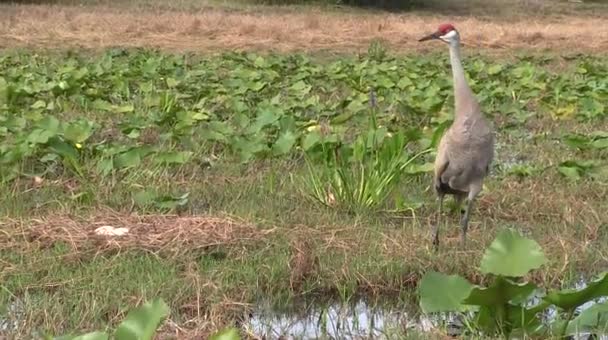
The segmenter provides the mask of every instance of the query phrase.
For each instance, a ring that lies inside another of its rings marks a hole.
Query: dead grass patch
[[[92,250],[103,251],[138,249],[154,252],[167,252],[174,254],[217,246],[243,244],[259,240],[273,232],[273,229],[261,230],[253,224],[227,217],[206,216],[144,215],[134,215],[107,210],[84,217],[76,217],[68,215],[47,215],[43,217],[21,220],[6,220],[0,224],[0,242],[4,249],[21,249],[31,247],[37,249],[50,247],[58,242],[66,244],[74,251]],[[117,236],[99,235],[94,231],[101,226],[110,226],[116,228],[128,228],[126,235]]]
[[[554,18],[522,19],[518,22],[489,21],[466,16],[423,16],[412,14],[331,13],[311,10],[298,12],[269,11],[265,13],[252,13],[244,11],[226,11],[217,9],[194,13],[169,11],[161,12],[131,10],[127,11],[108,7],[80,7],[37,5],[1,5],[0,37],[5,46],[71,47],[78,46],[97,48],[114,46],[137,47],[151,47],[175,50],[205,51],[230,49],[259,50],[273,50],[282,52],[320,50],[345,51],[356,51],[367,47],[372,40],[382,38],[392,50],[406,51],[442,48],[436,44],[419,44],[417,39],[435,28],[438,23],[447,21],[455,23],[463,35],[463,43],[472,48],[486,48],[506,51],[517,48],[548,48],[552,49],[605,52],[608,47],[608,27],[602,17],[570,17],[560,20]]]

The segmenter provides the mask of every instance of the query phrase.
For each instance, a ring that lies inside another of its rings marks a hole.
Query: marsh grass
[[[396,185],[395,197],[408,197],[421,203],[412,211],[353,214],[311,203],[291,176],[306,176],[306,162],[298,158],[256,160],[247,165],[228,155],[212,158],[202,145],[192,156],[199,161],[167,168],[144,162],[105,178],[79,177],[61,166],[39,178],[30,173],[0,186],[0,301],[0,315],[19,322],[18,330],[0,331],[21,339],[41,329],[57,335],[74,330],[91,330],[118,323],[135,304],[161,296],[171,307],[172,315],[161,331],[165,334],[178,334],[179,338],[200,337],[242,320],[259,300],[269,300],[276,308],[292,305],[295,301],[328,300],[351,301],[359,296],[376,303],[415,304],[412,292],[422,274],[431,269],[448,274],[457,273],[477,284],[486,281],[471,264],[478,263],[483,251],[502,227],[514,227],[537,241],[550,259],[545,269],[531,276],[531,280],[547,287],[566,286],[605,267],[608,251],[606,183],[586,178],[572,181],[562,177],[555,166],[577,153],[558,140],[564,132],[587,132],[607,129],[606,121],[558,121],[542,106],[524,123],[514,125],[498,113],[493,114],[499,131],[496,165],[472,215],[468,249],[459,251],[458,214],[448,215],[449,227],[443,230],[445,245],[437,255],[432,250],[429,234],[436,207],[428,173],[418,175]],[[164,206],[139,204],[134,196],[146,188],[177,198],[188,192],[187,203],[168,209]],[[105,225],[130,227],[133,233],[125,239],[94,238],[94,228]],[[509,173],[515,161],[520,160],[543,171]],[[63,114],[104,120],[104,113],[72,111]],[[96,164],[82,163],[84,174],[94,174]],[[23,306],[16,312],[8,307],[15,304]]]

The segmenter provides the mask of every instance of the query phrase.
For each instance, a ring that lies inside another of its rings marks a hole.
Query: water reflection
[[[14,332],[19,328],[19,323],[25,319],[25,307],[21,300],[16,300],[6,305],[8,306],[0,308],[0,334],[4,334]],[[1,335],[0,339],[2,339]]]
[[[324,308],[310,308],[306,314],[275,313],[266,308],[260,308],[251,316],[244,328],[257,336],[267,339],[315,339],[319,338],[330,339],[359,339],[363,338],[384,339],[394,338],[398,335],[427,333],[438,327],[450,329],[454,336],[460,334],[462,325],[457,315],[446,314],[435,317],[416,316],[412,313],[399,309],[375,307],[371,307],[363,301],[359,301],[353,304],[334,304]]]
[[[373,307],[360,300],[353,304],[335,304],[324,307],[310,307],[303,312],[297,313],[278,313],[267,307],[259,307],[251,316],[244,326],[250,333],[265,339],[355,339],[370,338],[377,339],[402,338],[407,334],[428,334],[434,330],[441,330],[443,334],[456,337],[462,334],[465,328],[463,315],[448,313],[430,315],[418,315],[416,309],[409,311],[403,308]],[[554,322],[558,312],[555,307],[549,307],[541,318],[547,324]],[[608,335],[595,335],[584,333],[569,338],[573,340],[596,339],[608,340]],[[595,304],[608,301],[608,297],[603,297],[584,304],[577,309],[575,316]],[[573,285],[575,289],[583,289],[588,285],[584,279],[580,279]],[[540,303],[540,295],[531,299],[528,303],[528,307]]]
[[[246,331],[263,339],[396,339],[403,339],[405,335],[412,335],[413,339],[424,337],[429,339],[434,330],[440,330],[440,333],[455,337],[461,335],[465,329],[463,315],[452,313],[433,314],[429,316],[420,314],[416,306],[400,304],[392,307],[382,306],[371,306],[361,299],[354,303],[348,304],[335,303],[326,306],[314,305],[294,311],[280,313],[261,303],[243,326]],[[25,319],[26,306],[18,298],[0,311],[0,335],[17,333],[20,325]],[[547,325],[557,317],[557,308],[551,307],[546,310],[542,319]],[[595,304],[608,301],[608,297],[602,297],[578,307],[575,316]],[[608,340],[608,335],[595,336],[590,334],[580,334],[569,339],[575,340],[598,339]],[[582,279],[573,285],[575,289],[585,288],[588,284]],[[541,301],[539,295],[527,302],[530,307]]]

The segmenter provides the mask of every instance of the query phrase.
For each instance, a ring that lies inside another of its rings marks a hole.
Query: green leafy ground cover
[[[522,337],[561,338],[593,331],[597,336],[606,332],[606,302],[599,299],[608,296],[608,272],[603,272],[583,289],[547,290],[521,280],[531,271],[540,268],[547,260],[542,250],[534,240],[527,239],[511,229],[505,229],[500,231],[482,258],[479,270],[493,277],[492,283],[487,287],[474,286],[457,275],[446,275],[434,272],[426,273],[419,284],[420,305],[424,312],[453,312],[472,311],[473,315],[464,316],[468,319],[466,323],[469,332],[508,339]],[[591,307],[581,311],[574,317],[578,308],[592,301],[598,302]],[[550,307],[556,311],[554,316],[543,322],[543,316],[550,315],[546,311]]]
[[[190,165],[210,156],[236,157],[240,162],[293,156],[298,148],[308,152],[326,141],[348,143],[353,130],[367,122],[369,90],[374,88],[381,111],[379,123],[389,132],[404,130],[424,146],[432,146],[450,118],[451,89],[445,59],[408,57],[382,60],[383,55],[359,60],[353,58],[320,64],[305,56],[266,56],[250,54],[228,54],[204,59],[182,55],[164,55],[150,51],[133,52],[117,50],[90,58],[71,54],[53,57],[28,54],[5,54],[0,61],[5,74],[0,80],[3,143],[0,150],[2,182],[8,182],[23,174],[44,175],[60,169],[80,178],[106,179],[110,175],[146,164],[160,170],[182,165]],[[568,72],[546,70],[541,65],[550,61],[524,58],[508,63],[496,63],[480,58],[471,58],[467,63],[473,86],[489,116],[498,114],[510,125],[522,124],[532,117],[540,115],[589,121],[603,118],[607,113],[606,64],[589,56],[576,59]],[[564,136],[570,146],[603,149],[605,133],[597,132],[588,136]]]
[[[117,321],[134,302],[161,296],[171,307],[171,319],[189,329],[210,332],[240,317],[259,298],[284,306],[300,298],[398,297],[392,301],[410,302],[415,283],[430,268],[447,274],[458,273],[475,283],[483,280],[474,266],[500,228],[511,225],[529,234],[541,244],[550,261],[533,279],[557,287],[605,265],[608,237],[602,229],[606,224],[605,118],[608,113],[608,62],[600,56],[548,57],[516,56],[498,59],[487,56],[468,56],[464,62],[473,88],[498,130],[497,162],[473,218],[468,251],[455,250],[458,228],[447,228],[445,250],[434,255],[427,236],[435,206],[428,171],[437,139],[453,117],[451,78],[446,54],[391,56],[375,45],[367,55],[323,59],[313,56],[236,53],[202,56],[169,54],[151,50],[109,50],[101,53],[6,51],[0,56],[0,158],[2,230],[0,306],[18,300],[23,306],[19,335],[42,329],[58,334],[101,327]],[[327,191],[326,207],[310,196],[310,167],[324,170],[331,152],[369,152],[360,142],[371,135],[380,140],[403,138],[407,157],[431,149],[402,168],[401,177],[374,211],[335,204]],[[202,248],[194,244],[169,247],[124,244],[120,247],[102,247],[94,242],[70,238],[68,223],[90,230],[116,214],[181,214],[174,221],[193,215],[231,215],[254,224],[261,235],[242,242],[215,241]],[[50,237],[33,237],[51,229],[57,232]],[[370,108],[370,90],[374,90],[375,105]],[[370,126],[370,113],[374,112],[376,128]]]

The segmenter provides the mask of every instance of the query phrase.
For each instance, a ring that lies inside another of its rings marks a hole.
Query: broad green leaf
[[[593,148],[598,149],[603,149],[608,148],[608,138],[603,138],[595,140],[589,145]]]
[[[524,164],[518,164],[509,168],[506,172],[507,175],[513,175],[521,177],[526,177],[531,176],[538,173],[542,170],[538,167],[528,165]]]
[[[60,125],[60,121],[55,117],[49,115],[44,118],[38,122],[38,126],[42,129],[52,132],[54,134],[58,132],[59,130]]]
[[[302,141],[302,148],[306,151],[318,144],[321,140],[321,136],[319,132],[315,130],[313,130],[304,137]]]
[[[49,148],[54,152],[64,158],[68,158],[73,161],[76,161],[79,157],[78,152],[75,147],[57,138],[55,138],[49,141]]]
[[[256,154],[269,150],[264,140],[264,136],[261,134],[255,135],[248,138],[235,138],[232,143],[234,148],[239,151],[241,160],[243,162],[249,162]]]
[[[449,275],[433,272],[429,272],[420,280],[418,290],[420,298],[420,307],[424,313],[458,311],[463,311],[470,308],[462,304],[463,299],[467,297],[473,288],[473,285],[469,283],[466,279],[456,275]]]
[[[241,338],[239,334],[238,329],[234,328],[229,328],[222,330],[212,335],[211,334],[210,340],[240,340]]]
[[[180,82],[175,79],[170,77],[169,76],[166,80],[167,86],[169,88],[175,88],[179,83]]]
[[[595,166],[597,164],[593,161],[583,161],[570,160],[562,162],[558,166],[558,171],[563,175],[569,179],[573,180],[577,180],[588,174]]]
[[[167,164],[184,164],[188,162],[193,154],[193,152],[189,151],[170,151],[166,152],[160,152],[153,156],[156,163]]]
[[[394,87],[395,87],[395,83],[389,78],[385,76],[381,76],[376,80],[376,84],[381,88],[390,89]]]
[[[597,303],[586,309],[569,323],[567,327],[566,334],[569,335],[575,335],[588,332],[592,332],[598,335],[604,335],[608,334],[608,302],[601,303]]]
[[[126,168],[135,167],[141,164],[143,151],[139,148],[133,148],[128,151],[122,153],[116,156],[114,160],[114,164],[119,168]]]
[[[590,133],[589,136],[590,138],[595,139],[608,139],[608,132],[599,130],[601,131],[595,131]]]
[[[206,139],[219,141],[226,142],[228,137],[232,135],[234,131],[226,122],[214,121],[208,122],[208,130],[203,132],[203,134]]]
[[[296,141],[296,137],[291,131],[287,131],[281,134],[273,146],[273,153],[276,155],[281,155],[286,154],[291,151],[292,148]]]
[[[54,336],[53,340],[107,340],[109,339],[109,335],[105,332],[95,331],[96,332],[92,332],[76,336],[64,335],[65,336],[55,337]]]
[[[545,303],[540,303],[537,305],[526,309],[522,304],[512,305],[508,306],[509,323],[517,330],[512,333],[514,337],[519,334],[520,338],[524,338],[522,334],[531,335],[543,335],[548,329],[541,319],[542,313],[549,305]]]
[[[114,163],[112,158],[110,158],[100,159],[96,166],[96,168],[97,172],[104,176],[106,176],[111,173],[114,168]]]
[[[402,90],[410,86],[414,85],[414,83],[406,76],[402,76],[397,84],[397,87]]]
[[[537,242],[531,239],[522,237],[519,233],[514,230],[509,228],[501,231],[485,252],[480,264],[480,271],[485,274],[503,275],[510,277],[520,277],[526,275],[530,270],[538,268],[547,262],[546,258]]]
[[[255,60],[254,61],[254,65],[259,68],[266,68],[267,64],[265,59],[261,56],[257,56]]]
[[[403,171],[404,173],[411,174],[418,174],[423,173],[432,172],[434,168],[434,163],[430,162],[426,162],[428,163],[421,164],[413,163],[406,167]]]
[[[577,180],[581,178],[583,170],[581,168],[574,166],[561,165],[559,166],[558,167],[558,171],[564,176],[568,178],[573,180]]]
[[[74,337],[72,340],[105,340],[109,339],[109,335],[107,333],[96,331],[98,332],[93,332]]]
[[[35,103],[30,106],[33,109],[42,109],[46,108],[47,104],[42,100],[37,100]]]
[[[133,104],[123,104],[125,105],[117,106],[114,110],[118,113],[127,113],[132,112],[134,111],[134,107]]]
[[[585,149],[589,147],[590,140],[588,137],[578,134],[568,134],[563,137],[563,139],[564,143],[569,146],[573,148]]]
[[[356,114],[367,109],[368,107],[367,99],[363,100],[359,100],[355,99],[348,104],[345,109],[345,113],[351,114]],[[334,122],[332,121],[332,123],[336,123]]]
[[[299,94],[300,95],[304,95],[308,93],[311,89],[311,86],[306,84],[305,82],[300,80],[292,85],[290,88],[290,90]]]
[[[59,155],[58,155],[54,153],[48,153],[40,158],[40,162],[50,162],[54,161],[58,159]]]
[[[93,109],[103,111],[112,111],[113,109],[113,105],[110,103],[104,100],[100,99],[96,99],[91,105]]]
[[[490,287],[475,287],[471,290],[469,295],[463,300],[463,303],[472,305],[483,306],[498,306],[503,305],[511,301],[518,302],[524,300],[534,292],[537,287],[532,283],[517,283],[505,278],[501,276],[497,276]]]
[[[75,122],[68,124],[64,127],[64,132],[63,132],[65,139],[74,143],[82,143],[88,139],[92,134],[94,130],[93,123],[86,121],[78,121],[80,122]]]
[[[558,291],[550,291],[544,298],[544,300],[557,306],[565,310],[570,310],[579,306],[596,298],[604,296],[608,296],[608,272],[604,272],[599,278],[588,283],[586,287],[580,290],[570,289]]]
[[[154,201],[157,196],[156,191],[154,190],[144,190],[137,192],[132,196],[133,200],[137,205],[142,206],[146,206],[154,202]]]
[[[248,87],[251,90],[255,92],[258,92],[262,90],[267,84],[266,82],[259,81],[255,81],[253,82],[249,82]]]
[[[206,120],[210,117],[205,113],[201,112],[197,112],[189,111],[187,113],[192,120],[200,121],[201,120]]]
[[[490,75],[494,75],[498,74],[502,71],[503,67],[503,66],[499,64],[495,64],[490,66],[487,68],[487,73]]]
[[[33,144],[46,144],[49,140],[57,135],[57,133],[52,131],[40,129],[35,129],[28,135],[27,140],[28,141]]]
[[[165,209],[174,209],[181,206],[185,206],[188,202],[189,192],[187,192],[179,196],[175,196],[169,195],[159,196],[155,198],[155,204],[158,208]]]
[[[256,127],[255,131],[259,131],[262,127],[272,124],[279,120],[280,116],[275,110],[265,110],[261,112],[261,113],[257,118],[254,124]]]
[[[347,111],[333,117],[330,121],[331,124],[334,125],[342,124],[350,120],[356,114],[355,112]]]
[[[570,105],[566,105],[560,106],[552,110],[553,116],[556,118],[564,119],[568,119],[572,118],[575,114],[577,107],[573,104],[568,104]]]
[[[139,307],[129,312],[125,320],[121,322],[116,331],[115,336],[117,340],[152,340],[157,328],[162,320],[169,315],[170,310],[167,304],[161,299],[155,299],[154,301],[145,303]]]
[[[141,131],[137,129],[132,129],[127,135],[128,138],[133,139],[138,139],[140,137],[141,133]]]
[[[478,311],[473,320],[476,327],[488,334],[492,334],[496,336],[500,335],[500,324],[508,325],[515,330],[511,333],[512,338],[527,338],[522,335],[526,334],[528,338],[531,335],[542,335],[546,330],[538,314],[545,308],[531,308],[527,309],[520,305],[514,305],[508,304],[503,306],[494,305],[488,306],[481,306]]]

